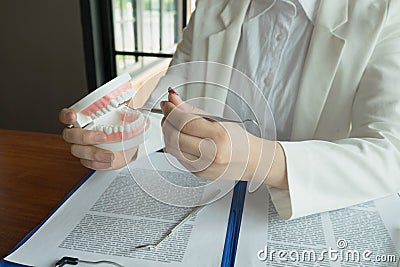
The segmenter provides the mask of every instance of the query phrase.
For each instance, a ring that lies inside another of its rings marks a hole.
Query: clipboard
[[[237,244],[238,239],[239,235],[245,197],[246,192],[247,182],[238,181],[235,186],[231,202],[231,206],[228,221],[224,246],[222,258],[221,263],[221,267],[227,267],[234,266],[236,254]],[[49,214],[46,218],[24,237],[8,254],[10,254],[16,250],[28,240],[39,229],[58,209],[67,200],[96,172],[92,170],[65,196]],[[22,265],[4,260],[3,258],[0,262],[0,267],[24,267],[27,265]]]
[[[237,244],[240,231],[241,222],[246,191],[247,186],[247,182],[239,181],[235,186],[232,198],[231,207],[228,222],[223,253],[221,267],[234,266],[236,256]]]

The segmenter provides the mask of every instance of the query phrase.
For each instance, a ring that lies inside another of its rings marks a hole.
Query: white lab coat
[[[311,214],[340,208],[383,197],[400,191],[400,0],[322,0],[318,13],[303,72],[295,109],[291,141],[281,142],[286,155],[289,190],[270,188],[272,198],[278,212],[285,219],[291,219]],[[192,61],[204,60],[221,63],[232,66],[236,50],[240,37],[241,28],[250,0],[198,0],[196,8],[173,57],[172,65]],[[201,93],[224,101],[225,95],[206,90]]]

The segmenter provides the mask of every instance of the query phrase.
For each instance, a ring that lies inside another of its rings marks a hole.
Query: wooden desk
[[[49,213],[76,184],[88,173],[88,169],[80,165],[79,161],[70,154],[69,147],[59,135],[4,130],[0,130],[0,257],[2,258],[27,234],[46,217]]]

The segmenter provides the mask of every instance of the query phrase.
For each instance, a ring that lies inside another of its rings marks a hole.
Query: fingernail
[[[72,111],[68,111],[65,115],[65,120],[71,121],[73,118],[73,112]]]
[[[94,140],[97,142],[105,142],[107,139],[106,135],[102,133],[99,133],[94,136]]]
[[[103,161],[108,163],[112,163],[114,159],[114,154],[112,153],[105,153],[102,158]]]
[[[177,91],[173,91],[175,90],[171,87],[168,88],[168,93],[174,94],[177,95],[179,95],[175,92]]]

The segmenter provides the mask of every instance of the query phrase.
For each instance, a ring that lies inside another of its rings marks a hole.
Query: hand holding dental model
[[[68,109],[63,109],[60,113],[60,120],[63,124],[74,126],[73,128],[69,127],[63,131],[63,137],[66,142],[71,143],[71,153],[80,159],[82,164],[88,168],[105,170],[121,168],[134,158],[137,152],[137,146],[144,141],[144,132],[148,126],[148,122],[140,112],[130,109],[125,106],[125,102],[130,100],[136,92],[131,86],[130,82],[130,76],[126,74],[120,76],[99,88],[76,103]]]
[[[62,135],[65,141],[71,144],[71,152],[75,157],[79,158],[82,164],[87,168],[99,170],[109,170],[121,168],[126,165],[125,156],[127,159],[133,159],[137,152],[137,147],[132,148],[124,151],[110,151],[94,146],[107,142],[107,135],[104,131],[96,130],[89,130],[81,128],[70,128],[72,129],[65,128]],[[62,109],[59,115],[59,118],[62,123],[67,125],[74,124],[77,120],[77,113],[71,109]]]
[[[203,178],[209,179],[246,180],[256,179],[278,188],[287,189],[287,183],[285,159],[284,153],[282,148],[278,143],[271,141],[259,138],[247,132],[236,123],[224,123],[214,122],[192,114],[196,113],[200,114],[205,112],[182,101],[178,95],[172,90],[169,90],[168,101],[161,102],[161,106],[164,116],[162,123],[162,127],[165,145],[165,151],[176,157],[185,167],[196,175]]]

